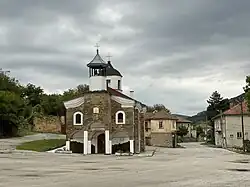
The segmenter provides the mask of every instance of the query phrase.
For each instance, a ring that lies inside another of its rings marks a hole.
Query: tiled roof
[[[84,103],[84,97],[79,97],[75,99],[73,99],[69,101],[64,102],[64,105],[66,109],[78,107]]]
[[[119,99],[119,101],[123,103],[123,104],[128,103],[130,104],[134,102],[139,103],[144,107],[146,106],[146,105],[126,95],[120,92],[109,87],[108,87],[107,91],[113,96],[116,96],[111,98],[115,100]],[[78,107],[84,103],[84,97],[78,97],[78,98],[67,101],[64,102],[64,105],[66,109]],[[128,101],[130,100],[131,102]],[[120,100],[119,98],[120,96]]]
[[[116,96],[111,96],[111,99],[119,103],[123,106],[132,106],[130,105],[134,106],[135,102],[134,100],[127,99],[122,97]]]
[[[241,103],[240,103],[236,105],[223,113],[225,115],[239,115],[241,114]],[[247,108],[247,103],[245,100],[242,104],[243,105],[242,109],[243,107],[243,114],[249,114],[248,107]]]
[[[109,87],[108,88],[107,90],[111,95],[121,97],[127,99],[132,100],[141,104],[142,106],[146,106],[146,105],[128,96],[124,94],[119,91],[116,90]]]
[[[175,116],[178,118],[177,123],[192,123],[192,121],[186,119],[181,117]]]
[[[154,113],[152,113],[154,114],[150,116],[146,119],[160,120],[160,119],[165,120],[163,119],[177,120],[178,118],[176,116],[172,115],[165,110],[162,110]]]
[[[151,119],[149,118],[154,115],[152,112],[146,112],[144,118],[145,116],[145,120]]]

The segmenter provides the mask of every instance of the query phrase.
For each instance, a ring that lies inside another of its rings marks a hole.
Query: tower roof
[[[108,61],[108,62],[107,66],[108,64],[106,71],[106,75],[109,76],[118,76],[122,77],[121,73],[116,69],[112,66],[111,61]]]
[[[97,53],[91,62],[87,64],[88,67],[93,68],[98,68],[102,67],[103,68],[108,66],[108,64],[106,64],[104,60],[103,60],[99,54],[99,50],[97,48]]]

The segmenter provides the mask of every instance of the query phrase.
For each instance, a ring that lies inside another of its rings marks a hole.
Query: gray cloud
[[[114,66],[122,72],[125,86],[135,90],[137,98],[149,104],[163,103],[174,112],[189,114],[193,114],[202,110],[206,107],[206,99],[215,90],[219,90],[226,98],[242,92],[246,75],[250,73],[249,50],[250,39],[249,10],[250,4],[248,0],[237,1],[233,0],[209,1],[193,0],[185,1],[177,0],[173,1],[169,0],[150,1],[152,0],[125,1],[109,0],[105,1],[99,0],[86,1],[76,0],[69,1],[65,0],[44,1],[24,0],[8,0],[0,2],[0,49],[1,67],[11,70],[13,76],[17,76],[23,83],[31,82],[39,85],[49,92],[70,88],[82,83],[88,83],[86,64],[92,59],[95,54],[94,44],[100,40],[101,52],[104,59],[107,53],[111,52]]]

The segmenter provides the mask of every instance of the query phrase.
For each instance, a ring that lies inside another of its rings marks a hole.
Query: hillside
[[[200,112],[195,115],[188,118],[188,120],[193,121],[193,123],[204,122],[206,121],[206,111],[201,111],[203,112]],[[229,99],[230,104],[233,106],[239,103],[240,100],[244,97],[244,93],[241,94],[235,97]]]
[[[172,114],[172,115],[182,118],[187,119],[191,117],[191,116],[184,115],[178,114]]]
[[[195,115],[188,118],[188,120],[192,121],[193,123],[204,122],[206,121],[206,111],[201,111],[203,112],[200,112]]]

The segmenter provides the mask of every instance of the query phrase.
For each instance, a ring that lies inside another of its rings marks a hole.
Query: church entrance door
[[[100,134],[97,138],[97,148],[98,148],[97,152],[100,153],[105,153],[105,134],[103,133],[104,134]]]

